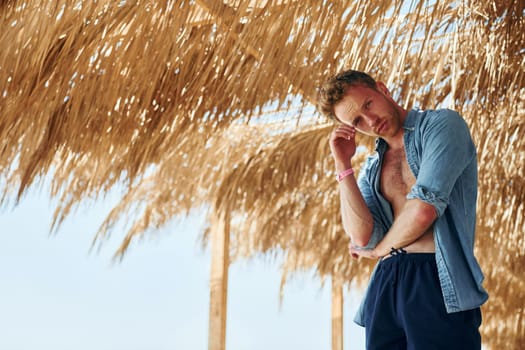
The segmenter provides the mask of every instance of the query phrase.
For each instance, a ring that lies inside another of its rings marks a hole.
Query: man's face
[[[351,86],[347,90],[344,98],[334,106],[334,112],[337,118],[343,123],[352,126],[358,131],[369,136],[380,137],[387,139],[397,135],[401,129],[402,123],[401,116],[397,105],[392,99],[384,84],[378,82],[377,89],[373,89],[362,85]]]

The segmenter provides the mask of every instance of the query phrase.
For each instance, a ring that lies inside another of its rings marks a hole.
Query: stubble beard
[[[386,101],[391,105],[392,111],[390,114],[391,116],[387,122],[389,123],[387,131],[391,130],[390,131],[391,134],[386,137],[393,137],[397,135],[401,129],[401,116],[399,111],[396,107],[394,103],[393,103],[389,100]]]

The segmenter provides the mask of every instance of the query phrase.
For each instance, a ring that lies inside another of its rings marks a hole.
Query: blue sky
[[[0,251],[0,350],[165,350],[206,350],[207,346],[209,292],[208,287],[210,257],[209,250],[200,248],[197,237],[204,224],[204,217],[199,212],[184,220],[178,220],[133,246],[122,262],[113,263],[111,257],[122,237],[117,234],[104,244],[100,251],[89,251],[93,235],[117,198],[109,196],[107,200],[83,206],[65,222],[58,234],[48,235],[54,207],[45,194],[32,189],[18,206],[1,210]],[[260,260],[235,262],[230,269],[228,307],[227,350],[330,349],[330,282],[321,288],[319,280],[306,273],[295,277],[286,286],[283,304],[279,307],[279,288],[280,276],[278,264]],[[359,297],[358,293],[352,293],[345,304],[345,350],[364,350],[364,330],[351,322]]]

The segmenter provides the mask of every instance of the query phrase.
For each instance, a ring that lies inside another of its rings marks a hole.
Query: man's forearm
[[[378,258],[386,255],[391,251],[391,248],[402,248],[412,243],[422,236],[431,227],[437,216],[436,212],[433,206],[417,199],[413,199],[407,201],[399,216],[397,217],[392,226],[385,236],[379,243],[374,250]]]
[[[353,244],[360,246],[365,246],[368,242],[371,236],[373,228],[373,218],[365,202],[357,184],[356,179],[352,176],[348,176],[343,179],[339,185],[341,208],[342,223],[345,231],[351,238]],[[337,167],[341,169],[345,167]]]

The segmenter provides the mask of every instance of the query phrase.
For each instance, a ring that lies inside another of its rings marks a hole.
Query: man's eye
[[[367,108],[368,109],[371,105],[372,101],[368,101],[367,103],[366,101],[365,108]]]
[[[354,119],[352,123],[353,126],[358,126],[361,121],[361,119],[362,118],[358,117]]]

